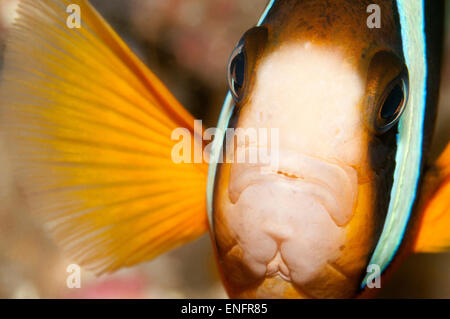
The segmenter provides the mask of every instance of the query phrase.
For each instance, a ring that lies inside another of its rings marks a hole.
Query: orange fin
[[[423,217],[419,227],[418,236],[414,248],[414,252],[438,252],[445,251],[450,249],[450,142],[443,153],[436,162],[434,166],[428,171],[425,177],[423,205]]]
[[[5,128],[8,143],[16,169],[17,177],[29,200],[31,209],[43,215],[56,239],[82,264],[99,272],[109,272],[153,258],[168,250],[197,238],[207,231],[206,194],[207,164],[175,164],[172,160],[172,147],[179,142],[171,139],[172,130],[179,127],[186,128],[191,136],[202,133],[194,130],[194,119],[177,101],[152,72],[146,68],[88,2],[83,0],[22,0],[19,5],[18,17],[11,31],[6,50],[0,92],[1,125]],[[69,15],[66,11],[69,4],[80,5],[81,28],[68,29],[66,22]]]

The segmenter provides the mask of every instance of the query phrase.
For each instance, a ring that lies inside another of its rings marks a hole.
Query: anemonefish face
[[[325,7],[321,1],[279,1],[272,9],[262,25],[248,30],[229,59],[229,81],[235,104],[234,112],[228,124],[229,128],[278,130],[277,146],[269,139],[241,140],[233,144],[233,150],[269,149],[278,157],[277,168],[258,162],[234,162],[219,165],[215,181],[213,211],[213,226],[219,264],[224,282],[230,296],[255,298],[350,297],[357,295],[386,216],[395,162],[397,123],[407,105],[408,91],[408,72],[403,61],[400,36],[390,1],[383,5],[383,29],[368,29],[365,1],[335,1]],[[230,139],[223,145],[228,153]]]

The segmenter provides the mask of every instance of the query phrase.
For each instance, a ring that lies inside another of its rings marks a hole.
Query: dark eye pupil
[[[398,114],[401,110],[401,107],[403,103],[404,97],[404,93],[402,88],[400,84],[397,84],[392,90],[387,97],[384,103],[380,112],[381,118],[387,121],[391,120],[396,118]]]
[[[245,57],[242,51],[237,55],[236,55],[232,62],[231,61],[230,70],[233,82],[233,88],[236,93],[240,92],[240,91],[243,87],[244,83],[245,69]]]
[[[239,45],[233,52],[229,62],[228,81],[229,87],[232,93],[235,100],[237,101],[241,100],[245,83],[246,59],[244,45]]]

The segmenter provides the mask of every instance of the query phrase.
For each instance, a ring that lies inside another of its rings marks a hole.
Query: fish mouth
[[[277,160],[270,163],[241,163],[233,164],[231,170],[229,189],[229,200],[234,204],[238,201],[242,193],[249,187],[256,184],[275,182],[281,180],[289,184],[292,188],[300,191],[316,199],[327,211],[337,226],[342,227],[346,225],[352,218],[357,195],[357,191],[358,179],[356,170],[350,166],[291,151],[276,151]],[[267,154],[273,154],[273,150],[266,150]],[[248,151],[255,151],[249,148]]]
[[[241,272],[247,281],[256,282],[263,278],[276,278],[278,283],[285,282],[301,289],[320,279],[325,284],[328,280],[327,273],[333,276],[338,273],[329,267],[340,257],[346,242],[346,226],[353,217],[358,185],[357,173],[354,168],[315,157],[290,151],[279,151],[277,163],[234,163],[230,167],[227,197],[220,211],[219,231],[222,235],[217,237],[219,246],[223,245],[225,260],[224,264],[231,277],[237,278],[234,274]]]

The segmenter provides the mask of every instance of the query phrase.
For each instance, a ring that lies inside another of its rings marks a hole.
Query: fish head
[[[368,263],[381,232],[389,203],[389,192],[392,186],[395,163],[397,123],[407,105],[409,79],[402,52],[400,35],[393,15],[386,15],[382,22],[385,27],[381,30],[369,29],[366,24],[366,5],[340,2],[323,9],[318,1],[305,1],[301,8],[293,1],[272,10],[264,23],[246,32],[231,55],[229,65],[229,86],[235,105],[227,125],[228,130],[222,146],[224,161],[218,165],[215,177],[213,201],[213,234],[218,262],[225,286],[230,296],[240,298],[350,298],[360,294],[361,282],[367,273]],[[393,11],[386,3],[386,12]]]

